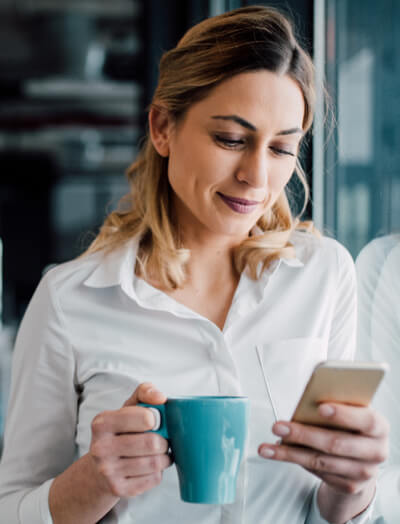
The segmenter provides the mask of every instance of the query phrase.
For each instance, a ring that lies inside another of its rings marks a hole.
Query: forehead
[[[239,74],[219,84],[203,99],[192,106],[189,111],[192,117],[201,120],[212,118],[213,115],[234,114],[246,119],[259,129],[276,127],[280,129],[289,129],[295,127],[302,127],[305,107],[303,94],[298,84],[287,75],[280,75],[264,70]]]

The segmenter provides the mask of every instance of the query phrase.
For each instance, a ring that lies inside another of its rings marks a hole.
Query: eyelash
[[[234,149],[244,144],[244,140],[233,140],[217,135],[215,135],[215,137],[216,141],[221,143],[226,147],[232,149]]]
[[[244,140],[233,140],[217,135],[215,135],[215,140],[218,142],[223,144],[225,148],[232,149],[237,149],[237,148],[245,143]],[[285,150],[281,148],[270,146],[270,149],[276,154],[280,156],[286,156],[286,155],[290,156],[295,157],[296,155],[289,151]]]
[[[280,148],[272,147],[271,148],[276,154],[281,155],[288,155],[293,157],[297,156],[291,152]]]

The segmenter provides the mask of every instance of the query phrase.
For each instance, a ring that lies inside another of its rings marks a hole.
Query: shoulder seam
[[[65,333],[65,337],[72,357],[73,362],[75,362],[75,357],[72,344],[70,340],[68,332],[67,327],[66,317],[61,305],[60,301],[57,295],[55,287],[53,283],[50,278],[46,278],[47,282],[47,287],[49,294],[54,306],[60,317],[60,322],[62,326]]]

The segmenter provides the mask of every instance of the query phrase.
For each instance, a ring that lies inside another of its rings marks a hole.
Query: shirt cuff
[[[377,519],[382,518],[384,522],[391,523],[400,523],[400,468],[397,466],[392,466],[385,469],[379,478],[377,490],[377,497],[374,515]]]
[[[50,513],[49,504],[49,489],[54,479],[50,479],[38,487],[33,489],[25,495],[20,504],[19,509],[19,520],[20,524],[54,524]]]
[[[312,499],[311,505],[306,524],[329,524],[329,522],[321,516],[318,505],[317,501],[317,497],[319,486],[319,484],[315,487]],[[352,519],[346,522],[346,524],[363,524],[372,523],[372,515],[375,503],[376,497],[376,493],[371,502],[365,510],[361,513]]]

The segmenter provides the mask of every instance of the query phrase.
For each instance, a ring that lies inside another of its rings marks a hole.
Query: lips
[[[228,196],[221,193],[217,193],[227,206],[228,206],[234,211],[238,213],[244,214],[253,212],[254,210],[261,202],[235,197]]]

